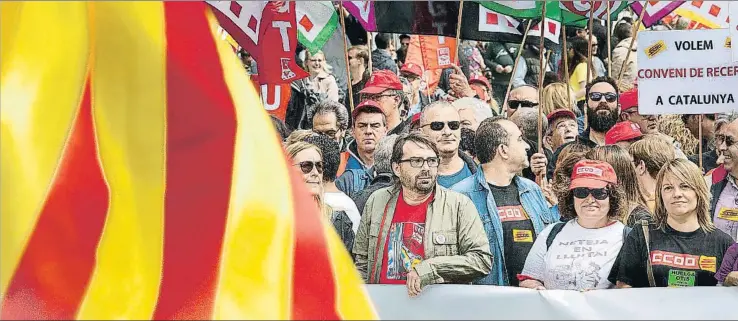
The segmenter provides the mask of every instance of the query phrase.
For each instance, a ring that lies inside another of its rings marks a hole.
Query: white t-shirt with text
[[[521,274],[528,277],[541,281],[546,289],[566,290],[605,289],[614,287],[607,278],[623,244],[623,236],[624,224],[616,222],[600,229],[587,229],[579,225],[576,220],[570,220],[555,238],[549,249],[547,249],[546,241],[554,224],[547,226],[539,235],[530,251]]]

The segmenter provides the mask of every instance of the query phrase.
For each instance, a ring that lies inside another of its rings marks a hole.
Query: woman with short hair
[[[690,161],[682,159],[676,159],[668,162],[660,171],[657,178],[656,207],[652,225],[643,225],[634,229],[627,238],[617,262],[609,277],[609,282],[616,282],[617,288],[642,287],[657,287],[712,286],[716,285],[715,272],[721,265],[724,255],[733,242],[732,238],[725,233],[716,229],[711,220],[709,212],[710,194],[700,169]]]
[[[584,290],[612,288],[614,284],[610,283],[607,278],[620,250],[627,229],[619,220],[625,210],[623,193],[619,185],[614,169],[609,164],[600,161],[582,160],[574,166],[568,193],[559,200],[561,217],[569,221],[550,225],[540,233],[527,257],[523,270],[519,276],[520,286],[535,289]]]

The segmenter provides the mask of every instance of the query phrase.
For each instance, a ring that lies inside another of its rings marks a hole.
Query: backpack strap
[[[646,243],[647,253],[647,272],[649,284],[650,287],[656,287],[652,266],[650,258],[650,243],[649,224],[647,220],[641,220],[641,226],[644,234],[644,238]]]
[[[566,223],[564,222],[557,222],[552,228],[546,239],[547,250],[549,249],[557,235],[559,234],[564,227]]]

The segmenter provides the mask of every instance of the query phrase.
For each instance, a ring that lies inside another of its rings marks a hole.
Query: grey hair
[[[394,134],[386,136],[379,141],[376,148],[374,156],[375,163],[374,165],[374,169],[376,173],[392,173],[391,160],[394,145],[399,135]]]
[[[454,106],[450,103],[446,101],[440,101],[440,100],[431,103],[425,107],[421,113],[420,120],[420,125],[425,124],[426,121],[428,116],[427,115],[430,110],[437,108],[445,108],[449,107],[453,108]]]
[[[463,97],[452,102],[452,105],[459,111],[467,109],[472,109],[474,113],[476,121],[481,123],[485,119],[493,117],[492,111],[489,105],[483,101],[479,99],[471,97]]]
[[[723,126],[729,124],[738,119],[738,113],[734,112],[729,112],[731,113],[722,113],[717,115],[715,122],[714,127],[716,131],[718,130]]]
[[[322,115],[329,114],[333,113],[335,115],[339,130],[346,130],[348,127],[348,119],[349,115],[345,106],[337,102],[330,100],[321,100],[316,106],[313,110],[312,115],[308,115],[311,122],[315,115]]]
[[[538,138],[537,130],[538,126],[538,115],[539,111],[538,108],[520,108],[511,116],[510,120],[518,126],[527,140],[531,142],[536,142]],[[546,133],[548,126],[548,119],[544,116],[541,123],[542,129],[542,133]]]

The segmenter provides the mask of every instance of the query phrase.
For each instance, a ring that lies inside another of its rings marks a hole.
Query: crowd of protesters
[[[461,41],[458,66],[444,70],[437,88],[429,92],[421,66],[404,62],[410,38],[402,34],[397,50],[393,35],[378,33],[372,40],[377,49],[370,52],[365,34],[347,49],[349,78],[354,107],[349,102],[347,88],[340,88],[322,52],[304,54],[303,65],[310,75],[293,95],[285,122],[272,118],[292,164],[302,172],[304,180],[324,216],[335,227],[366,283],[406,284],[409,295],[418,295],[426,285],[447,283],[513,286],[537,289],[585,290],[634,287],[738,286],[738,119],[732,114],[660,116],[639,114],[636,54],[631,52],[632,25],[625,19],[614,24],[612,53],[607,51],[606,40],[594,29],[592,65],[588,67],[589,29],[573,29],[566,47],[551,56],[567,55],[568,67],[552,59],[544,71],[539,69],[539,48],[531,45]],[[518,50],[523,50],[518,68],[513,67]],[[544,88],[539,88],[539,77],[544,77]],[[543,115],[539,138],[539,112]],[[613,75],[604,67],[611,63]]]

